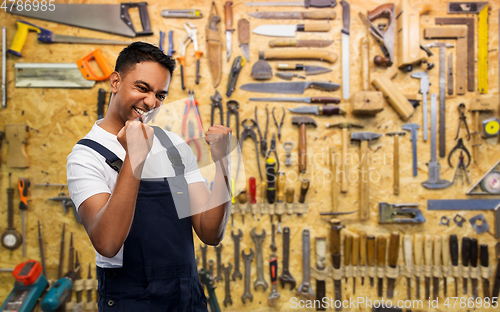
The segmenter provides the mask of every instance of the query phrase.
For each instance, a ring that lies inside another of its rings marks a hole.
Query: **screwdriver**
[[[266,191],[268,203],[270,204],[270,206],[274,204],[276,196],[276,189],[275,185],[276,177],[276,160],[272,157],[268,157],[266,161],[266,168],[267,186]],[[273,221],[273,213],[271,213],[271,224]],[[274,208],[273,211],[274,213]]]
[[[22,244],[22,252],[24,258],[26,255],[25,240],[26,242],[25,229],[25,212],[28,208],[27,201],[28,189],[30,185],[29,179],[25,178],[19,178],[18,182],[18,186],[20,198],[20,202],[19,207],[22,213],[22,235],[23,239]]]
[[[256,180],[254,177],[250,177],[249,180],[249,188],[250,200],[250,204],[252,212],[254,219],[257,212],[257,208],[256,193]]]

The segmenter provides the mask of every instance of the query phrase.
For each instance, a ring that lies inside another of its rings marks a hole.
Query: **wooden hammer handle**
[[[368,161],[369,163],[368,156],[368,140],[362,140],[361,143],[361,158],[362,156],[361,169],[360,167],[362,173],[359,178],[360,178],[360,220],[368,220],[370,216],[369,195],[369,176],[368,172],[369,166]],[[368,176],[363,176],[366,174]]]
[[[306,124],[300,124],[299,133],[299,153],[298,157],[299,159],[299,170],[301,173],[306,171],[307,167],[306,148],[306,142],[307,144],[306,135]]]

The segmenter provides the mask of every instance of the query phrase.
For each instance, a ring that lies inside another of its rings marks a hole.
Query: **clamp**
[[[471,135],[470,134],[469,128],[467,123],[465,114],[465,109],[466,107],[464,103],[460,103],[458,107],[458,110],[460,114],[459,121],[458,129],[457,130],[457,134],[455,140],[458,139],[461,126],[462,123],[464,123],[467,131],[467,140],[470,140]]]
[[[225,126],[230,127],[230,121],[231,115],[235,115],[236,127],[236,131],[237,141],[240,142],[239,127],[239,114],[238,110],[239,108],[239,104],[236,100],[231,100],[226,103],[227,107],[227,111],[226,115],[227,119],[227,125]]]
[[[197,162],[199,162],[201,158],[201,149],[200,145],[198,141],[195,137],[194,130],[194,124],[192,120],[191,119],[188,123],[188,137],[186,141],[186,142],[189,146],[191,141],[193,141],[195,144],[197,148]]]
[[[463,139],[461,138],[460,138],[457,143],[457,144],[451,151],[448,157],[448,163],[452,169],[453,167],[450,160],[451,160],[451,157],[454,152],[459,149],[463,151],[466,155],[468,159],[467,165],[465,165],[465,169],[466,168],[469,166],[471,158],[469,151],[463,143]],[[462,161],[463,163],[463,160]]]
[[[197,29],[195,25],[187,21],[184,25],[187,33],[186,37],[183,39],[182,43],[181,52],[182,56],[177,58],[181,66],[181,84],[183,91],[185,89],[184,67],[186,64],[186,58],[185,60],[186,49],[189,43],[193,42],[195,51],[196,65],[196,76],[195,80],[196,84],[199,84],[199,73],[200,59],[203,54],[204,53],[198,50],[197,33]]]
[[[278,130],[278,140],[281,141],[281,128],[283,124],[286,112],[284,107],[282,106],[281,105],[282,111],[282,117],[280,122],[278,126],[278,123],[274,113],[275,107],[273,107],[272,114],[274,121],[275,124]]]
[[[210,97],[212,101],[211,108],[211,120],[210,124],[213,125],[214,123],[214,113],[216,108],[220,109],[219,110],[220,120],[220,125],[223,125],[223,114],[222,97],[218,91],[216,90],[214,95]]]
[[[183,137],[186,137],[186,123],[189,112],[192,107],[195,112],[195,114],[197,121],[199,129],[199,137],[203,137],[203,129],[199,112],[197,106],[198,106],[198,102],[194,97],[194,91],[189,89],[188,94],[188,98],[186,101],[185,111],[184,112],[182,124],[182,133]]]

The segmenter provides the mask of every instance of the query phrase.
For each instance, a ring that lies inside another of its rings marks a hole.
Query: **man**
[[[230,129],[219,125],[211,126],[206,133],[206,140],[210,145],[212,157],[216,165],[216,173],[211,193],[197,166],[196,157],[189,146],[176,134],[145,125],[158,111],[167,95],[175,62],[157,48],[147,43],[134,42],[122,51],[117,60],[115,70],[110,77],[112,95],[106,116],[96,122],[91,131],[77,143],[68,157],[67,168],[68,188],[83,224],[96,251],[96,259],[99,297],[99,311],[207,311],[205,296],[197,274],[193,245],[192,228],[203,242],[209,245],[218,245],[222,239],[230,212],[229,180],[224,174],[228,172],[226,156],[230,142]],[[180,219],[177,212],[188,209],[190,217]]]

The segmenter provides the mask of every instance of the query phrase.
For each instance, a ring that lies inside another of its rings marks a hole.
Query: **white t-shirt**
[[[87,198],[100,193],[107,193],[111,194],[114,189],[118,173],[106,163],[104,157],[94,150],[81,144],[76,144],[67,158],[67,180],[69,193],[77,209]],[[142,177],[147,178],[174,177],[175,173],[171,163],[166,154],[166,150],[155,135],[151,150],[144,165]],[[197,164],[197,159],[192,150],[181,137],[169,131],[165,131],[180,154],[185,168],[185,178],[188,184],[198,182],[206,182],[201,174]],[[114,135],[101,128],[98,124],[103,120],[97,120],[91,130],[84,138],[93,140],[104,146],[117,155],[122,161],[125,157],[125,150]],[[115,257],[111,258],[104,257],[96,251],[96,264],[100,267],[106,268],[115,267],[121,267],[123,262],[123,245]]]

